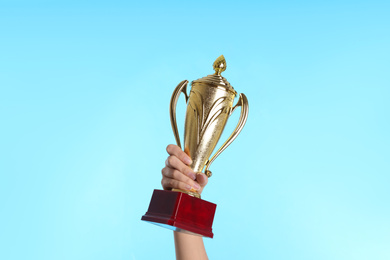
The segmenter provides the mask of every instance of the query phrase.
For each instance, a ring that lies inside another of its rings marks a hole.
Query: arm
[[[174,188],[185,190],[189,190],[193,189],[197,190],[200,194],[208,182],[208,178],[202,173],[195,173],[189,166],[192,162],[189,156],[176,145],[168,145],[167,150],[169,156],[165,163],[166,164],[162,171],[162,180],[161,182],[164,190],[170,190]],[[184,260],[201,259],[208,259],[205,249],[202,237],[178,232],[174,232],[174,237],[176,253],[176,258],[179,260],[186,259]]]
[[[205,249],[202,237],[178,232],[174,232],[174,237],[176,253],[176,259],[179,260],[190,260],[194,259],[195,260],[204,259],[208,259]]]

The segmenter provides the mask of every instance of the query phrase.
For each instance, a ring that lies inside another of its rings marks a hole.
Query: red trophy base
[[[188,233],[213,238],[212,225],[216,208],[216,204],[197,198],[193,197],[181,192],[168,191],[164,190],[154,190],[148,210],[145,215],[142,216],[141,220],[147,221],[157,225],[171,229],[175,231]]]

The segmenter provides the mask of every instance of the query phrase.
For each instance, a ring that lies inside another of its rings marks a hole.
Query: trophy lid
[[[225,89],[235,95],[237,94],[237,93],[227,80],[223,77],[221,75],[222,72],[226,70],[226,61],[223,55],[220,55],[215,61],[213,65],[215,72],[214,74],[192,81],[192,85],[194,84],[201,83],[209,85],[215,87],[221,87]]]

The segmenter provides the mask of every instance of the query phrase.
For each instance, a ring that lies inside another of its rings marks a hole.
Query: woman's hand
[[[179,146],[169,144],[166,149],[169,155],[165,163],[165,167],[162,170],[162,179],[161,183],[164,189],[164,190],[179,189],[189,191],[196,191],[200,194],[207,183],[208,179],[206,175],[202,173],[195,173],[189,166],[192,162],[189,156],[178,147]],[[202,237],[178,232],[174,232],[174,236],[176,253],[176,260],[191,260],[208,259],[203,242]]]
[[[203,173],[195,173],[189,166],[192,162],[191,158],[183,151],[176,145],[169,144],[166,149],[169,155],[165,163],[165,166],[162,170],[162,179],[161,183],[164,190],[170,190],[174,188],[183,190],[192,191],[196,190],[200,194],[206,185],[208,181],[207,176]]]

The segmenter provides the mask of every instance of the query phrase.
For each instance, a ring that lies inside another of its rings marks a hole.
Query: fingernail
[[[193,181],[194,179],[195,181],[196,177],[194,173],[190,173],[188,174],[190,178],[192,178]]]
[[[193,185],[196,190],[199,190],[200,189],[200,185],[197,184],[197,183],[193,183],[195,184]]]
[[[192,162],[191,158],[187,157],[186,158],[185,156],[184,161],[187,165],[190,165]]]

